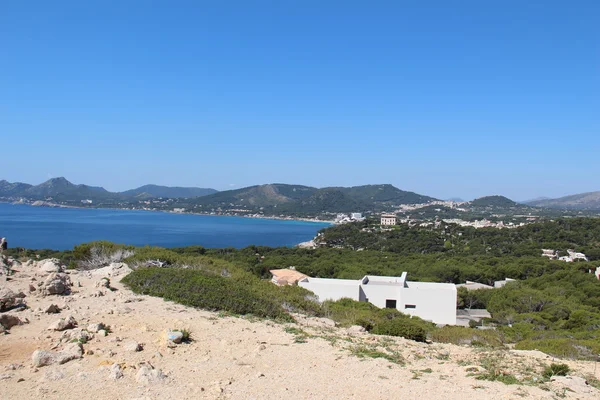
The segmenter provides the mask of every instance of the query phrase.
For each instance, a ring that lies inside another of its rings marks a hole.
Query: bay
[[[6,237],[10,247],[21,247],[33,249],[49,249],[62,250],[69,249],[78,244],[98,240],[106,240],[118,243],[140,246],[148,245],[166,247],[178,247],[196,245],[212,248],[230,247],[241,248],[251,245],[259,245],[275,247],[284,246],[292,246],[312,239],[320,229],[330,225],[325,223],[222,216],[198,215],[143,211],[100,209],[38,207],[0,203],[0,237]]]

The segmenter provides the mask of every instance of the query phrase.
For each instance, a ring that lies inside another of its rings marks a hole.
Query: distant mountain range
[[[552,199],[547,198],[543,199],[537,199],[525,203],[531,206],[561,209],[582,210],[600,210],[600,191],[591,192],[566,196],[564,197]]]
[[[82,184],[73,184],[63,177],[53,178],[39,185],[32,185],[24,183],[11,183],[4,180],[0,180],[0,197],[20,197],[37,200],[43,200],[50,197],[57,201],[79,201],[87,199],[94,200],[120,200],[125,201],[129,199],[143,199],[163,197],[164,198],[175,198],[196,197],[216,193],[216,189],[176,187],[171,187],[152,185],[146,185],[139,188],[130,190],[123,192],[110,192],[101,187],[90,186]]]
[[[347,212],[385,209],[392,205],[405,204],[423,204],[437,199],[411,192],[401,190],[389,184],[356,186],[357,187],[336,187],[318,188],[298,185],[278,184],[266,184],[234,190],[225,191],[192,200],[194,205],[205,210],[212,209],[230,209],[234,208],[254,210],[259,209],[266,212],[289,214],[296,214],[328,212]]]
[[[45,200],[49,198],[56,202],[73,205],[84,200],[92,200],[94,205],[99,207],[117,205],[121,203],[134,203],[140,200],[163,198],[173,199],[169,206],[205,212],[216,210],[244,210],[274,215],[279,214],[295,215],[343,212],[386,211],[397,205],[404,204],[424,204],[438,199],[399,189],[389,184],[317,188],[308,186],[284,184],[267,184],[220,192],[214,189],[207,188],[158,186],[150,184],[122,192],[110,192],[101,187],[70,183],[67,179],[61,177],[51,179],[39,185],[32,185],[24,183],[11,183],[4,180],[0,180],[0,198],[25,198],[29,200]],[[579,210],[600,210],[600,192],[592,192],[553,199],[538,199],[519,204],[503,196],[487,196],[465,203],[465,207],[476,209],[514,209],[533,207]]]

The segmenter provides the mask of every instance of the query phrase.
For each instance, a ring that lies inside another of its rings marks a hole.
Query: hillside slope
[[[129,197],[138,197],[141,195],[145,197],[182,198],[199,197],[217,193],[217,190],[210,188],[184,187],[172,187],[149,184],[140,187],[122,192],[120,192],[121,195]]]
[[[554,199],[544,199],[527,202],[527,204],[532,206],[563,209],[586,210],[600,210],[600,191],[592,192],[571,195]]]

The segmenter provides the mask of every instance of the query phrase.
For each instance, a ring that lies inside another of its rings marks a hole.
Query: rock
[[[553,376],[550,380],[554,383],[558,383],[570,390],[576,393],[582,394],[587,393],[596,393],[596,390],[588,384],[586,380],[580,377],[574,376]]]
[[[62,312],[61,311],[61,310],[57,305],[53,304],[49,305],[44,311],[44,313],[53,314]]]
[[[104,329],[102,329],[97,332],[99,336],[106,337],[107,335],[107,331]]]
[[[83,349],[80,343],[71,343],[62,350],[58,352],[42,350],[36,350],[32,355],[32,362],[34,367],[40,367],[55,364],[63,364],[72,360],[81,358],[83,354]]]
[[[34,367],[40,367],[50,365],[56,363],[56,357],[57,353],[49,351],[41,350],[36,350],[32,355],[32,362]]]
[[[43,260],[39,262],[38,263],[38,268],[40,272],[45,273],[60,273],[64,272],[64,266],[61,265],[60,260],[56,259],[57,258],[53,258],[51,259]]]
[[[351,335],[357,335],[362,334],[366,332],[366,329],[363,327],[359,325],[353,325],[347,329],[347,333]]]
[[[136,382],[143,384],[150,384],[159,383],[165,380],[166,377],[161,370],[153,369],[150,367],[143,365],[138,371],[136,375]]]
[[[134,352],[138,352],[143,350],[143,346],[140,344],[134,341],[130,341],[132,342],[129,342],[124,345],[124,349],[127,351]]]
[[[112,263],[108,266],[91,271],[92,276],[113,277],[129,274],[132,270],[124,263]]]
[[[105,277],[105,278],[100,279],[96,284],[96,287],[110,289],[110,279],[109,279]]]
[[[13,315],[7,314],[4,314],[0,315],[0,326],[1,326],[6,330],[10,330],[13,326],[22,325],[29,322],[28,320],[22,321],[20,318]]]
[[[5,374],[0,374],[0,380],[7,380],[12,378],[14,376],[11,374],[3,373]]]
[[[180,344],[182,342],[183,338],[183,333],[179,331],[168,331],[166,335],[167,340],[176,344]]]
[[[86,343],[94,338],[94,334],[84,329],[80,328],[76,328],[71,330],[65,331],[61,337],[61,341],[65,342],[69,342],[76,341],[80,343]]]
[[[33,292],[35,292],[37,290],[36,287],[31,284],[29,284],[29,289],[28,289],[30,293]]]
[[[95,324],[90,324],[87,326],[87,330],[90,332],[95,333],[99,333],[100,331],[105,329],[105,327],[103,323],[93,323]],[[105,334],[101,336],[106,336]]]
[[[76,320],[71,316],[66,317],[68,318],[62,318],[58,320],[47,328],[47,330],[61,331],[74,328],[77,324]]]
[[[122,378],[123,376],[122,368],[121,367],[118,363],[115,363],[111,366],[110,371],[109,378],[115,380]]]
[[[68,275],[64,273],[51,273],[41,285],[41,293],[44,295],[65,295],[70,294],[70,289],[72,284]]]
[[[24,300],[23,300],[26,296],[22,292],[16,293],[11,290],[7,288],[0,288],[0,311],[5,311],[15,307],[24,306]]]

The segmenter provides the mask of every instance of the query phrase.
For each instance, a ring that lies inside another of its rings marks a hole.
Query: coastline
[[[170,210],[142,209],[128,208],[100,207],[87,207],[64,205],[55,203],[43,202],[45,204],[33,204],[0,200],[1,203],[16,205],[22,205],[34,207],[60,208],[71,209],[82,209],[91,210],[95,209],[121,211],[133,211],[154,212],[187,215],[193,215],[217,217],[229,217],[248,218],[274,220],[285,221],[294,221],[301,222],[320,223],[332,225],[336,225],[337,223],[331,220],[323,220],[314,218],[296,217],[266,216],[256,214],[252,215],[222,214],[209,213],[191,212],[177,212]]]

